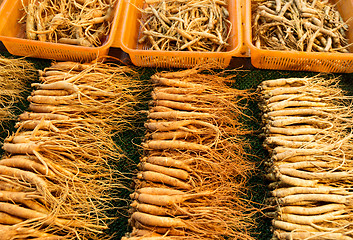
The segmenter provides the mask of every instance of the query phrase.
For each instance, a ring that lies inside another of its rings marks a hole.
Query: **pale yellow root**
[[[180,179],[185,181],[186,180],[190,177],[188,173],[189,172],[187,172],[183,170],[174,168],[166,167],[161,166],[145,162],[141,162],[138,166],[142,171],[152,171],[162,173],[166,175]]]
[[[138,211],[146,213],[157,216],[171,216],[184,215],[187,211],[187,209],[181,210],[168,208],[152,205],[151,204],[139,203],[136,201],[133,202],[129,205]]]
[[[201,192],[199,193],[192,194],[174,195],[170,196],[166,195],[158,195],[142,194],[134,193],[129,196],[133,199],[137,200],[141,203],[152,204],[152,205],[163,206],[169,206],[175,204],[180,204],[188,200],[209,196],[212,192]]]
[[[275,231],[274,234],[279,240],[300,240],[304,239],[313,240],[353,240],[353,238],[345,235],[344,233],[321,232],[309,232],[311,231],[305,232],[296,231],[290,232],[283,232]]]
[[[207,146],[200,144],[190,142],[175,140],[151,140],[143,143],[142,146],[147,149],[160,150],[176,150],[174,149],[183,150],[192,150],[205,151],[209,151],[211,148]]]
[[[142,223],[143,224],[160,227],[165,227],[172,228],[183,227],[187,228],[187,226],[182,220],[177,218],[165,217],[155,216],[153,215],[140,212],[134,212],[131,216],[131,218],[132,220],[136,220]]]
[[[145,181],[149,181],[153,182],[160,183],[176,187],[176,188],[188,190],[192,189],[192,186],[189,184],[176,178],[160,173],[151,171],[145,171],[137,174],[137,178],[140,179],[144,179]]]

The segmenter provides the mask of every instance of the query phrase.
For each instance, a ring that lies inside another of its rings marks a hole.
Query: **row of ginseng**
[[[144,153],[139,166],[139,171],[135,180],[135,191],[131,195],[131,215],[129,221],[133,230],[122,239],[128,240],[149,239],[222,239],[226,237],[237,239],[252,239],[248,232],[250,224],[247,213],[248,206],[240,193],[245,191],[245,184],[248,174],[252,167],[244,158],[243,143],[238,139],[241,127],[238,121],[240,112],[237,102],[241,98],[246,97],[248,93],[230,88],[226,84],[226,78],[216,75],[205,75],[194,69],[177,72],[156,73],[151,78],[154,84],[146,125],[147,131],[143,145]]]
[[[270,157],[266,162],[268,173],[266,177],[271,181],[270,185],[272,196],[266,200],[270,210],[267,215],[272,218],[273,234],[273,239],[343,239],[347,240],[353,239],[351,222],[352,216],[351,212],[353,201],[352,180],[353,176],[352,169],[353,146],[352,141],[352,112],[350,98],[345,96],[339,87],[337,79],[325,79],[321,77],[314,77],[310,78],[292,78],[263,81],[258,88],[261,100],[260,107],[263,112],[264,145],[270,153]]]
[[[16,125],[17,131],[5,139],[3,147],[5,153],[0,162],[0,227],[1,239],[7,240],[14,239],[109,239],[104,232],[113,217],[107,215],[107,210],[112,209],[110,192],[117,184],[111,164],[123,157],[122,153],[117,147],[112,139],[113,134],[121,130],[126,117],[131,114],[135,96],[130,90],[135,81],[127,75],[134,74],[127,68],[104,63],[82,64],[67,62],[62,62],[54,64],[40,72],[41,83],[33,83],[34,90],[28,99],[30,103],[28,112],[21,114]]]

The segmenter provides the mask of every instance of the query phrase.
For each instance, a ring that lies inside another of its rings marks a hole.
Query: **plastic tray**
[[[21,0],[4,0],[4,1],[0,8],[0,15],[1,19],[0,24],[0,39],[6,48],[11,54],[21,56],[67,61],[88,62],[100,57],[108,54],[109,48],[114,40],[118,23],[119,15],[121,14],[122,10],[120,6],[122,1],[118,1],[114,9],[114,17],[112,23],[111,31],[108,36],[106,41],[102,46],[96,47],[85,47],[65,44],[46,42],[42,42],[35,40],[29,40],[24,38],[24,24],[17,23],[24,13]],[[24,4],[28,4],[28,0],[23,0]]]
[[[232,23],[231,36],[229,42],[230,45],[227,51],[221,52],[208,52],[174,51],[169,51],[147,50],[145,49],[137,43],[140,29],[140,25],[138,21],[141,17],[141,12],[136,8],[143,8],[144,2],[143,0],[122,0],[126,2],[125,13],[122,23],[122,28],[120,42],[120,46],[124,52],[128,53],[133,64],[137,66],[150,67],[168,67],[189,68],[204,63],[211,63],[218,68],[224,68],[228,66],[232,56],[242,55],[241,50],[243,41],[241,21],[240,4],[239,0],[230,0],[228,5],[229,17]]]
[[[246,11],[245,14],[245,41],[250,50],[251,62],[254,67],[265,69],[292,70],[301,71],[327,72],[338,73],[353,73],[353,53],[333,53],[312,52],[288,51],[266,50],[255,47],[252,41],[252,31],[251,0],[245,0]],[[353,6],[353,0],[335,0],[331,2],[336,4],[337,9],[340,13],[344,21],[348,21],[349,28],[347,35],[350,43],[353,43],[353,18]],[[349,50],[353,52],[353,46],[351,46]]]

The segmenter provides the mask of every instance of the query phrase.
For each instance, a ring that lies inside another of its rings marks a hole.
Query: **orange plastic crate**
[[[245,0],[245,5],[246,9],[245,16],[245,41],[250,50],[251,60],[252,65],[258,68],[267,69],[289,70],[302,71],[326,72],[339,73],[353,73],[353,45],[349,49],[351,53],[333,53],[311,52],[289,51],[266,50],[255,47],[252,40],[252,18],[251,13],[252,4],[251,0]],[[344,21],[348,21],[349,28],[347,35],[350,43],[353,43],[353,18],[353,6],[353,0],[333,0],[332,3],[336,4],[337,9],[340,13]]]
[[[125,2],[125,15],[122,22],[122,29],[118,45],[129,55],[133,64],[137,66],[150,67],[166,67],[189,68],[204,63],[211,63],[218,68],[224,68],[228,66],[232,56],[236,56],[241,55],[240,51],[243,43],[241,20],[240,1],[236,0],[229,0],[228,4],[229,18],[232,23],[231,36],[229,42],[230,45],[226,51],[222,52],[206,52],[174,51],[169,51],[147,50],[137,42],[140,31],[140,25],[138,21],[141,17],[141,12],[136,8],[144,8],[144,0],[123,0]]]
[[[42,42],[35,40],[29,40],[24,38],[25,34],[25,28],[24,24],[19,24],[18,21],[24,14],[24,12],[21,0],[4,0],[4,1],[0,8],[0,15],[1,19],[0,24],[0,39],[11,54],[21,56],[67,61],[88,62],[93,60],[101,56],[107,55],[110,47],[114,40],[118,23],[119,16],[122,10],[120,5],[122,1],[118,1],[114,9],[114,17],[112,23],[111,31],[108,36],[106,41],[102,46],[96,47],[85,47],[65,44],[46,42]],[[23,0],[24,4],[28,4],[28,0]]]

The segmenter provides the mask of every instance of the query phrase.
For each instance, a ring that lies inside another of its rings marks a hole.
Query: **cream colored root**
[[[342,166],[342,163],[338,162],[337,163],[333,162],[320,161],[318,160],[316,161],[304,161],[289,163],[285,163],[279,164],[281,165],[276,164],[279,169],[284,168],[298,169],[315,168],[319,169],[324,168],[330,168],[331,170],[338,167]]]
[[[32,83],[32,87],[35,87],[42,90],[65,90],[69,92],[70,93],[75,93],[79,92],[79,88],[75,85],[69,82],[65,81],[59,81],[57,82],[48,84]]]
[[[325,202],[341,204],[350,205],[352,201],[352,196],[345,196],[334,194],[295,194],[297,195],[292,195],[281,198],[278,199],[278,203],[282,205],[291,204],[296,202],[305,201]]]
[[[331,194],[348,195],[349,193],[347,190],[343,189],[325,186],[318,186],[314,187],[296,187],[282,188],[276,189],[272,191],[271,192],[274,197],[283,197],[291,195],[300,194]]]
[[[140,212],[135,212],[131,215],[131,219],[136,220],[142,223],[143,224],[155,226],[160,227],[176,228],[179,227],[187,228],[187,225],[182,220],[177,218],[165,217],[155,216],[153,215]]]
[[[268,111],[276,111],[288,108],[297,107],[317,107],[321,108],[323,107],[327,107],[327,103],[323,102],[324,103],[320,102],[302,101],[288,101],[284,100],[284,101],[273,103],[268,104],[265,108]]]
[[[335,220],[339,219],[343,217],[348,219],[348,216],[343,216],[342,214],[346,212],[346,210],[338,210],[333,212],[321,214],[320,215],[304,216],[297,215],[284,213],[279,214],[278,220],[282,220],[282,221],[305,225],[310,225],[314,223],[318,223],[322,222]]]
[[[325,111],[320,109],[306,108],[294,108],[292,109],[288,109],[273,111],[268,112],[264,114],[264,117],[267,118],[271,119],[275,117],[279,117],[284,116],[282,117],[289,116],[314,116],[329,117],[334,118],[334,114],[326,112]]]
[[[189,172],[193,171],[192,170],[192,168],[188,165],[193,162],[188,162],[174,159],[170,157],[165,157],[153,156],[149,156],[151,157],[146,157],[141,160],[150,163],[159,165],[167,167],[173,167],[183,169]]]
[[[219,132],[219,129],[214,125],[204,121],[196,120],[181,120],[177,121],[173,121],[153,122],[149,122],[145,123],[145,127],[153,131],[166,131],[179,130],[183,130],[185,131],[186,126],[191,125],[195,126],[196,125],[203,126],[209,128],[213,130],[217,133]]]
[[[145,149],[162,150],[172,150],[176,149],[181,150],[192,150],[205,151],[209,151],[211,148],[208,146],[200,144],[190,142],[175,140],[151,140],[149,141],[142,144],[142,145]]]
[[[305,124],[314,126],[320,128],[326,128],[331,126],[333,124],[328,121],[323,120],[315,118],[316,117],[277,117],[273,120],[269,121],[269,124],[274,127],[282,127],[297,124]]]
[[[186,235],[186,231],[184,229],[180,228],[174,228],[160,227],[143,224],[138,221],[134,220],[136,221],[133,221],[133,228],[152,231],[159,234],[166,235],[166,234],[173,237],[184,236]]]
[[[32,130],[36,129],[38,125],[41,129],[43,129],[50,130],[56,132],[60,132],[60,130],[54,125],[52,120],[45,120],[41,119],[43,120],[29,120],[18,122],[15,124],[15,128],[20,128]]]
[[[280,168],[279,171],[282,174],[303,179],[315,180],[319,180],[338,181],[344,179],[350,179],[353,177],[353,173],[349,172],[312,172],[302,171],[290,168]]]
[[[308,96],[304,94],[290,94],[286,95],[278,95],[265,100],[264,103],[265,104],[278,103],[282,101],[290,101],[294,100],[297,101],[316,102],[320,102],[324,101],[324,99],[319,97],[309,96]]]
[[[144,188],[140,188],[136,189],[136,192],[140,194],[158,195],[182,195],[187,194],[183,191],[172,188],[168,188],[154,187],[142,187]]]
[[[183,131],[174,131],[172,132],[155,132],[151,134],[151,138],[154,140],[170,140],[181,139],[185,139],[191,136],[193,136],[193,134],[189,132]]]
[[[68,120],[71,118],[67,116],[62,114],[46,113],[37,113],[29,112],[25,112],[20,115],[19,116],[19,121],[36,120],[42,120],[40,119],[49,120],[60,120],[60,121],[64,120]]]
[[[278,175],[278,179],[280,182],[282,184],[290,186],[305,187],[312,187],[317,186],[317,185],[319,181],[317,180],[307,180],[298,178],[285,175],[281,174],[276,174]],[[276,180],[275,178],[274,180]]]
[[[20,218],[6,213],[4,212],[0,212],[0,224],[11,225],[13,225],[18,224],[23,222],[23,219]],[[0,229],[0,234],[1,232],[1,227]]]
[[[153,164],[144,162],[142,162],[137,166],[143,171],[152,171],[162,173],[166,175],[180,179],[185,181],[185,180],[189,179],[190,176],[189,176],[188,172],[185,171],[180,169],[172,168],[169,167],[169,168]]]
[[[56,176],[56,174],[41,164],[37,163],[37,162],[20,157],[10,157],[12,158],[7,158],[0,160],[0,165],[6,166],[9,167],[23,169],[29,171],[33,171],[33,172],[41,174],[45,176],[54,177]]]
[[[316,140],[319,136],[317,135],[308,135],[290,136],[281,136],[275,135],[277,136],[270,136],[265,139],[266,144],[281,145],[282,141],[286,141],[301,142],[312,142]]]
[[[194,68],[193,69],[189,69],[175,72],[161,72],[157,74],[159,76],[165,78],[182,78],[191,76],[196,74],[200,72],[200,69]]]
[[[172,177],[169,176],[162,173],[155,172],[151,171],[145,171],[137,174],[137,178],[140,179],[145,179],[143,180],[148,181],[165,184],[176,187],[176,188],[188,190],[192,189],[192,186],[189,184],[176,178]]]
[[[34,151],[38,151],[40,148],[40,147],[37,143],[31,142],[33,143],[22,143],[16,144],[8,143],[4,143],[3,148],[5,151],[14,154],[29,154],[34,155]]]
[[[28,101],[39,104],[45,104],[56,105],[65,104],[69,105],[73,101],[77,99],[78,99],[78,94],[76,93],[73,94],[64,96],[39,96],[41,95],[29,96],[27,99]]]
[[[299,128],[287,127],[276,127],[270,126],[266,127],[265,132],[267,134],[279,134],[292,136],[299,135],[313,135],[321,133],[325,133],[325,130],[318,128],[317,128],[310,126],[304,127],[305,125]]]
[[[211,195],[211,192],[202,192],[193,194],[173,195],[170,196],[166,195],[158,195],[142,194],[134,193],[129,196],[133,199],[137,200],[141,203],[150,204],[160,206],[168,206],[176,204],[180,204],[184,202],[189,200],[203,197]]]
[[[174,120],[183,119],[212,119],[217,118],[212,114],[208,113],[196,112],[174,111],[169,111],[165,112],[151,112],[148,114],[148,118],[151,119],[162,119],[167,120],[176,119]]]
[[[308,149],[315,148],[317,149],[326,147],[325,146],[325,144],[321,144],[314,142],[296,141],[292,141],[284,140],[279,138],[275,139],[268,137],[270,138],[266,138],[263,144],[265,146],[280,146],[288,148],[303,148]],[[271,147],[268,148],[271,149]]]
[[[295,231],[303,231],[314,232],[318,232],[319,230],[313,227],[306,225],[302,225],[298,224],[290,223],[284,221],[276,220],[272,220],[272,226],[276,229],[280,229],[288,232]]]
[[[188,211],[186,209],[182,211],[178,210],[179,209],[174,209],[162,207],[149,204],[139,203],[136,200],[129,205],[138,211],[141,212],[157,216],[169,216],[186,215],[184,214]]]
[[[279,207],[278,211],[282,214],[282,213],[289,214],[302,215],[300,216],[307,215],[320,215],[326,213],[330,213],[330,212],[343,210],[346,211],[347,206],[343,204],[327,204],[325,205],[313,207],[293,206],[289,206]]]
[[[303,78],[280,78],[282,79],[267,80],[260,83],[259,86],[262,89],[270,88],[275,87],[279,87],[287,85],[294,86],[303,86],[307,84],[310,80],[311,79]]]
[[[33,184],[39,191],[41,193],[45,196],[48,191],[48,188],[46,182],[40,177],[37,174],[30,172],[18,169],[5,166],[0,166],[0,174],[6,176],[13,177],[19,179],[23,181],[27,181],[29,183]]]
[[[163,77],[159,77],[155,75],[154,74],[151,78],[155,84],[166,86],[175,87],[186,88],[205,89],[205,85],[190,82],[182,81],[183,80],[168,79]]]
[[[290,232],[283,232],[275,231],[274,234],[279,240],[299,240],[303,239],[318,240],[353,240],[353,238],[345,235],[344,233],[321,232],[309,232],[311,231],[305,232],[296,231]]]
[[[41,96],[65,96],[69,94],[69,92],[65,90],[35,90],[33,91],[32,91],[31,95],[34,96],[38,96],[36,95]]]

